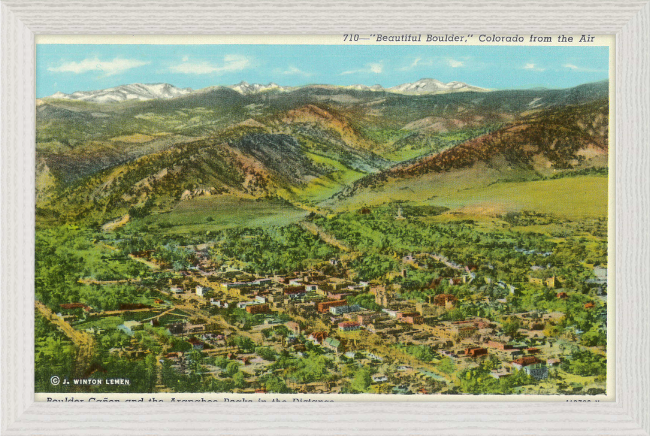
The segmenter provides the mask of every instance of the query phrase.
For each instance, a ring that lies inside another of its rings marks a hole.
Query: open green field
[[[485,177],[481,179],[468,179],[464,177],[445,178],[441,177],[422,179],[407,179],[384,185],[378,189],[363,189],[351,197],[329,205],[338,210],[352,210],[362,206],[371,206],[393,201],[407,201],[419,204],[442,206],[450,208],[450,213],[460,213],[464,215],[500,215],[508,212],[529,211],[577,219],[581,218],[608,217],[608,176],[584,176],[547,180],[512,182],[491,182],[489,173],[485,173]]]
[[[398,149],[392,152],[383,156],[393,162],[401,162],[412,159],[417,158],[431,151],[429,148],[415,148],[410,147]]]
[[[491,186],[461,191],[449,196],[441,196],[429,202],[430,204],[441,205],[454,209],[468,207],[483,207],[507,212],[525,210],[571,218],[606,217],[608,213],[608,178],[603,176],[587,176],[580,177],[524,182],[499,183]]]
[[[116,330],[117,326],[124,323],[125,319],[121,316],[113,316],[109,317],[105,317],[93,319],[85,322],[76,324],[75,327],[78,330],[84,330],[92,328],[98,328],[106,330]]]
[[[292,193],[297,196],[301,201],[312,202],[318,202],[326,199],[338,192],[342,187],[352,183],[365,175],[364,173],[350,169],[341,163],[333,159],[311,153],[306,153],[307,156],[316,163],[335,169],[330,174],[312,180],[306,186],[292,190]]]
[[[438,144],[437,146],[426,144],[414,144],[399,148],[389,153],[384,155],[385,158],[397,163],[417,158],[435,152],[440,152],[448,148],[461,141],[462,135],[458,134],[459,135],[450,135],[448,138],[444,136],[444,141],[449,141],[449,144]]]
[[[94,236],[92,232],[87,230],[80,230],[73,226],[63,227],[40,230],[37,230],[36,235],[37,239],[36,246],[37,253],[42,253],[43,247],[55,247],[48,257],[37,256],[37,262],[46,262],[54,258],[58,259],[43,270],[50,270],[51,278],[60,277],[59,266],[69,261],[73,267],[69,267],[69,271],[75,270],[75,279],[74,286],[80,285],[76,282],[80,279],[91,279],[101,281],[111,281],[126,280],[144,276],[149,273],[149,268],[135,261],[104,243],[93,243]]]
[[[279,200],[266,200],[258,201],[230,196],[215,196],[213,197],[201,197],[181,202],[171,212],[151,215],[139,221],[149,226],[157,226],[169,233],[203,232],[238,227],[249,227],[282,226],[297,222],[309,213]]]

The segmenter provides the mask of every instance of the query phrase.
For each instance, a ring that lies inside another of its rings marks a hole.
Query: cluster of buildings
[[[290,336],[270,345],[279,351],[281,347],[300,354],[306,349],[299,338],[332,353],[354,359],[360,332],[376,335],[387,348],[404,345],[426,346],[440,357],[452,359],[458,370],[475,366],[483,359],[496,358],[502,365],[491,373],[494,378],[508,377],[515,371],[522,371],[538,380],[548,378],[550,367],[560,363],[559,352],[548,344],[539,347],[530,345],[547,325],[556,323],[564,314],[558,312],[544,313],[531,312],[510,314],[510,318],[519,320],[520,334],[526,341],[507,340],[501,324],[479,316],[459,321],[444,321],[446,313],[458,308],[461,302],[453,289],[446,289],[444,293],[432,294],[425,301],[415,302],[396,298],[400,285],[372,283],[350,279],[338,259],[332,259],[327,263],[341,273],[336,276],[319,271],[301,271],[285,276],[256,277],[233,270],[219,271],[209,275],[199,269],[170,284],[169,295],[194,301],[199,308],[215,313],[212,309],[241,309],[252,315],[266,315],[256,319],[263,323],[251,330],[250,335],[261,338],[261,331],[284,325]],[[193,324],[189,321],[166,324],[171,334],[184,336],[193,348],[212,353],[220,350],[234,358],[226,343],[229,332],[202,324]],[[455,277],[441,277],[432,281],[428,289],[435,289],[446,281],[450,287],[471,283],[476,279],[477,266],[457,264],[440,254],[405,255],[401,262],[414,268],[423,268],[422,262],[431,258],[458,272]],[[534,268],[527,281],[534,286],[554,288],[562,285],[556,276],[546,274],[546,268]],[[358,294],[371,295],[379,310],[373,310],[356,303]],[[127,321],[117,328],[130,336],[141,327],[141,322]],[[594,287],[606,283],[606,269],[600,268],[593,282]],[[513,294],[516,287],[499,281],[495,285]],[[388,380],[385,374],[375,374],[372,383],[382,383]],[[366,351],[375,363],[383,360],[385,356]],[[408,374],[417,372],[407,365],[400,365],[406,369],[397,372]],[[568,299],[567,293],[559,288],[557,299]],[[170,356],[180,365],[183,360],[183,356]],[[192,274],[202,279],[199,285],[192,280]],[[246,356],[247,362],[254,365],[254,356]],[[433,373],[425,375],[421,377],[441,377]],[[486,284],[492,286],[492,279],[485,278]],[[261,360],[260,369],[266,364]]]

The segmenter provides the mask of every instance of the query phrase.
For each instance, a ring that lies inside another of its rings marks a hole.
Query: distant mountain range
[[[58,92],[46,98],[51,99],[61,99],[87,101],[99,103],[107,103],[127,101],[141,101],[174,98],[192,93],[200,92],[205,90],[194,91],[190,88],[178,88],[170,84],[163,83],[157,84],[137,84],[124,85],[96,91],[80,91],[69,94]],[[410,95],[430,95],[442,93],[465,92],[469,91],[478,92],[489,92],[489,89],[482,88],[456,81],[445,83],[434,79],[424,78],[412,83],[406,83],[389,88],[385,88],[378,84],[371,86],[358,84],[339,88],[366,91],[386,92]],[[309,85],[298,87],[285,87],[272,82],[267,84],[250,84],[243,81],[237,84],[224,87],[217,86],[208,89],[221,88],[229,88],[243,95],[248,95],[271,91],[280,92],[287,92],[303,88],[323,85]]]
[[[305,209],[354,207],[365,202],[411,198],[416,191],[421,198],[454,194],[467,187],[490,186],[503,182],[529,180],[606,169],[608,153],[608,81],[557,90],[484,90],[459,82],[442,83],[431,78],[387,89],[381,87],[313,85],[290,89],[273,83],[265,85],[242,83],[228,87],[216,86],[194,91],[166,84],[122,86],[100,91],[60,94],[36,101],[36,193],[39,220],[83,220],[100,223],[124,217],[128,213],[165,213],[198,197],[254,199],[261,202],[280,199]]]

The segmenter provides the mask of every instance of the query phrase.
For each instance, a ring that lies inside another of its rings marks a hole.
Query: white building
[[[345,306],[339,306],[331,307],[330,309],[330,313],[334,315],[340,315],[345,313],[349,313],[361,311],[361,307],[359,305],[353,304],[355,305]]]
[[[545,364],[537,363],[538,364],[529,365],[524,367],[523,370],[528,375],[533,377],[538,380],[545,379],[548,377],[548,368]]]
[[[389,317],[393,318],[397,318],[397,313],[399,312],[395,310],[383,309],[382,310],[383,312],[387,314],[388,314]]]
[[[229,306],[230,305],[226,302],[224,301],[223,303],[221,300],[217,300],[213,298],[210,299],[210,304],[214,306],[216,306],[220,308],[228,308]]]
[[[527,356],[517,359],[512,362],[512,368],[523,371],[527,374],[539,380],[544,379],[548,377],[548,368],[544,362],[532,356]]]

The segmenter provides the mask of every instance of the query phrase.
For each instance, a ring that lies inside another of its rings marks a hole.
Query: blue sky
[[[100,89],[131,83],[169,83],[175,86],[197,89],[215,85],[231,85],[244,80],[250,83],[276,83],[287,86],[296,86],[314,83],[340,85],[362,84],[369,85],[378,84],[387,87],[424,78],[434,78],[444,82],[460,81],[477,86],[494,89],[528,88],[533,87],[564,88],[608,78],[608,47],[471,46],[399,45],[356,46],[342,45],[98,45],[38,44],[36,55],[36,94],[39,99],[59,91],[66,93]]]

